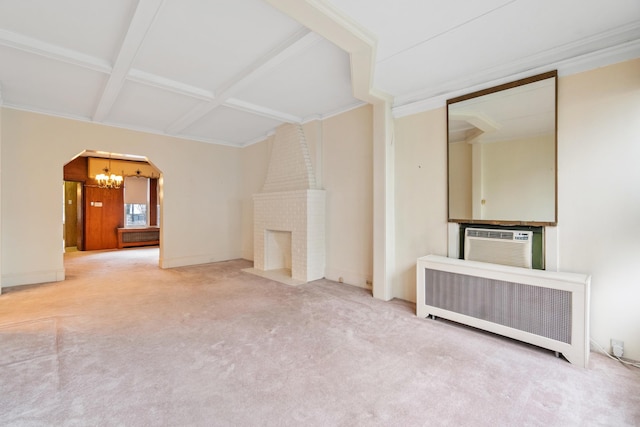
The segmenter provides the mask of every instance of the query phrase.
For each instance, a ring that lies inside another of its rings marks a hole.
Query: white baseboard
[[[338,269],[326,269],[325,274],[325,278],[333,281],[340,282],[359,287],[367,289],[371,289],[372,285],[366,283],[372,281],[372,275],[370,276],[363,275],[362,273]]]
[[[209,263],[226,261],[234,259],[240,259],[242,256],[230,256],[208,255],[195,255],[191,256],[168,258],[159,258],[159,267],[165,269],[195,265],[205,264]]]

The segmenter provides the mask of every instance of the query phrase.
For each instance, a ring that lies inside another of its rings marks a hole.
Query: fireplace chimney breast
[[[303,129],[300,125],[284,124],[276,130],[268,168],[267,176],[261,192],[253,195],[254,207],[254,270],[266,271],[268,267],[266,244],[269,240],[268,235],[272,232],[291,232],[291,278],[301,282],[307,282],[323,278],[325,273],[325,191],[316,187],[316,182]]]

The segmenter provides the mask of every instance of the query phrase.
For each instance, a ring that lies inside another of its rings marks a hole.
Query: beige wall
[[[64,278],[62,243],[62,217],[63,165],[85,149],[98,150],[147,156],[163,173],[162,186],[163,205],[161,214],[162,230],[161,266],[168,267],[236,258],[241,256],[240,245],[241,205],[240,196],[240,150],[232,148],[121,129],[4,108],[2,112],[2,175],[14,177],[11,181],[3,180],[1,192],[2,212],[2,278],[4,286],[60,280]]]
[[[611,338],[625,341],[625,356],[640,360],[640,261],[640,170],[638,163],[640,156],[640,59],[622,63],[560,79],[558,99],[559,223],[558,221],[560,270],[586,272],[592,275],[591,314],[591,336],[608,350]]]
[[[446,112],[444,107],[438,109],[395,120],[395,194],[396,243],[395,254],[396,273],[392,282],[393,292],[391,296],[415,302],[416,294],[416,259],[427,254],[447,255],[447,199],[446,164],[447,160],[446,145]]]
[[[241,203],[242,211],[241,244],[242,258],[249,260],[254,260],[253,245],[253,204],[252,195],[261,191],[266,178],[273,137],[263,141],[246,147],[241,150],[241,163],[243,172],[242,181],[242,190]]]
[[[323,180],[326,191],[326,219],[326,278],[337,281],[342,276],[344,283],[365,287],[367,280],[372,280],[373,272],[373,141],[373,114],[372,107],[368,105],[322,121]]]
[[[608,350],[611,337],[625,341],[625,356],[640,361],[640,313],[638,309],[640,266],[640,169],[637,165],[640,151],[640,59],[626,62],[559,79],[558,112],[558,246],[560,271],[592,274],[591,317],[591,337]],[[444,170],[446,159],[446,121],[444,108],[396,119],[396,249],[398,269],[394,283],[395,295],[415,301],[415,277],[411,269],[415,267],[415,258],[432,253],[446,256],[446,178]]]

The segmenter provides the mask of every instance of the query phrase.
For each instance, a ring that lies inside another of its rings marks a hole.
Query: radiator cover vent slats
[[[425,269],[425,304],[462,314],[567,343],[571,343],[571,293],[566,291],[465,275],[429,269]]]
[[[430,255],[417,259],[416,280],[416,314],[423,318],[431,316],[450,320],[542,347],[563,355],[570,362],[587,368],[589,357],[589,320],[590,276],[585,274],[548,271]]]
[[[140,231],[138,232],[134,232],[124,233],[122,236],[122,241],[126,243],[155,241],[159,240],[159,231]]]

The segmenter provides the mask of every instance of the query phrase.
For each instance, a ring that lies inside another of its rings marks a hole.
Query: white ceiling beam
[[[107,61],[69,49],[68,49],[26,36],[2,29],[0,29],[0,45],[2,45],[29,53],[50,58],[51,59],[64,62],[92,70],[107,74],[112,71],[111,64]]]
[[[329,2],[325,0],[265,0],[270,4],[282,12],[288,15],[349,53],[351,70],[353,97],[366,102],[375,103],[381,101],[392,102],[391,96],[373,87],[373,78],[377,41],[376,36],[354,20],[342,13]]]
[[[120,92],[137,54],[148,32],[156,18],[164,0],[140,0],[137,7],[115,62],[110,76],[93,116],[93,120],[101,122],[105,119],[113,106]]]
[[[322,39],[316,34],[311,32],[307,29],[303,28],[292,35],[260,59],[252,64],[228,82],[221,86],[216,92],[216,97],[212,100],[194,107],[193,109],[170,125],[165,131],[170,134],[176,134],[188,127],[207,114],[225,103],[236,93],[254,81],[262,76],[268,71],[295,55],[306,50],[313,44]]]
[[[223,105],[232,108],[279,121],[287,123],[302,123],[303,119],[300,117],[268,108],[233,98],[230,98],[225,101]]]
[[[127,76],[127,80],[132,81],[156,88],[199,99],[206,101],[210,101],[214,99],[214,93],[205,89],[163,77],[134,68],[130,70]]]

